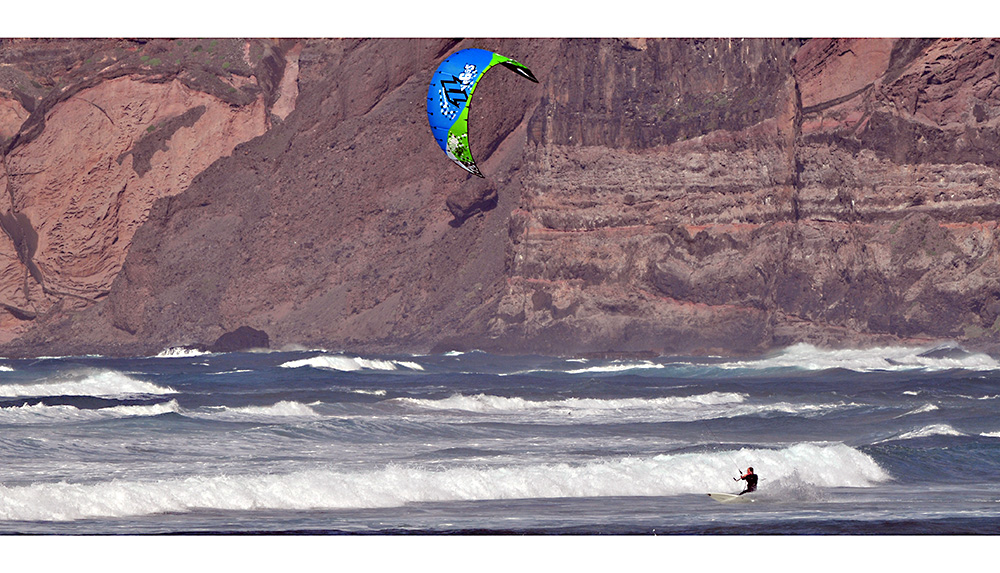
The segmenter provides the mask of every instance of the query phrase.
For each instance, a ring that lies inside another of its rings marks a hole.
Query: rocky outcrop
[[[245,326],[242,326],[233,331],[225,333],[218,338],[213,345],[197,347],[201,350],[211,352],[230,352],[265,349],[269,348],[269,337],[265,332]]]
[[[990,40],[778,39],[348,40],[240,44],[245,76],[187,64],[191,39],[169,73],[153,73],[136,44],[128,65],[88,68],[63,92],[55,80],[1,84],[0,131],[9,142],[4,165],[11,204],[3,213],[0,327],[7,355],[64,352],[154,353],[168,346],[206,344],[243,325],[267,334],[271,346],[301,345],[367,351],[420,351],[480,348],[498,352],[591,353],[756,353],[802,340],[832,347],[950,340],[992,351],[1000,341],[1000,273],[998,245],[998,42]],[[429,75],[448,52],[475,45],[524,61],[541,81],[536,86],[500,69],[482,78],[471,111],[470,142],[486,180],[465,176],[432,144],[423,110]],[[5,44],[9,77],[57,78],[81,40],[40,48],[30,43]],[[69,124],[96,142],[71,152]],[[198,145],[215,150],[206,158],[191,151]],[[179,54],[168,41],[157,54]],[[131,106],[111,97],[124,91]],[[69,157],[55,170],[51,157]]]

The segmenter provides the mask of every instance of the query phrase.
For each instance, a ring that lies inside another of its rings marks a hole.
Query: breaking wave
[[[80,408],[68,404],[48,405],[43,403],[29,404],[0,408],[0,424],[44,424],[89,422],[123,418],[153,416],[169,413],[177,414],[190,418],[218,421],[262,421],[293,418],[308,419],[315,419],[323,417],[311,407],[319,403],[310,405],[292,401],[281,401],[271,405],[261,406],[227,407],[229,406],[205,407],[191,410],[182,408],[176,400],[154,404],[120,405],[98,408]]]
[[[907,412],[895,417],[900,418],[906,416],[913,415],[939,410],[938,406],[934,404],[929,403],[920,407]]]
[[[198,418],[209,418],[215,420],[256,420],[272,418],[318,418],[322,416],[309,405],[293,401],[281,401],[272,405],[262,406],[227,407],[227,406],[210,407],[202,411],[184,412],[185,415]]]
[[[279,366],[286,368],[295,368],[308,367],[347,372],[365,370],[394,371],[403,368],[420,371],[425,370],[420,364],[409,361],[375,359],[337,355],[323,355],[286,362]]]
[[[0,397],[68,396],[123,397],[149,395],[161,395],[177,393],[173,388],[160,386],[141,380],[136,379],[118,371],[108,370],[87,369],[64,374],[52,379],[24,384],[0,384]]]
[[[193,348],[179,347],[174,347],[165,349],[156,355],[155,358],[182,358],[204,356],[212,353],[206,351],[198,350]]]
[[[488,467],[465,465],[443,468],[392,464],[378,469],[354,470],[320,468],[283,474],[205,475],[147,481],[113,480],[95,483],[41,483],[8,487],[0,485],[0,519],[62,521],[104,517],[123,517],[209,509],[245,511],[398,507],[408,503],[531,498],[560,498],[620,496],[674,496],[733,490],[731,460],[733,455],[752,459],[761,479],[758,497],[780,492],[781,497],[806,496],[819,487],[869,487],[892,478],[870,457],[846,445],[802,443],[778,450],[741,450],[737,452],[692,453],[598,460],[581,464],[545,463]]]
[[[70,405],[63,405],[27,404],[19,406],[0,408],[0,424],[41,424],[87,422],[124,418],[156,416],[168,413],[178,413],[180,408],[176,400],[171,400],[167,402],[148,405],[123,405],[92,409],[83,409]]]
[[[956,429],[950,425],[945,423],[931,424],[911,431],[905,432],[893,437],[873,442],[877,444],[895,441],[903,441],[907,440],[925,438],[933,436],[966,436],[967,434]]]
[[[729,392],[712,392],[705,394],[682,397],[600,399],[592,398],[568,398],[556,400],[530,400],[519,397],[507,397],[484,394],[469,395],[457,394],[442,399],[394,398],[391,402],[421,409],[436,411],[454,411],[488,415],[513,416],[528,414],[537,421],[552,420],[566,423],[568,418],[591,422],[604,420],[609,423],[640,420],[673,421],[689,421],[775,413],[797,415],[819,414],[837,408],[854,404],[795,404],[784,402],[761,404],[746,403],[744,394]]]
[[[897,347],[885,347],[865,349],[851,349],[835,350],[821,349],[806,343],[801,343],[789,347],[774,356],[759,360],[741,361],[720,364],[719,367],[729,369],[741,368],[754,369],[783,368],[796,368],[808,370],[846,369],[864,372],[895,370],[919,370],[934,371],[956,369],[987,371],[1000,369],[1000,362],[985,354],[968,352],[955,345],[941,345],[929,348]]]
[[[571,374],[608,373],[626,372],[631,370],[660,369],[666,368],[665,365],[649,361],[629,362],[623,362],[618,361],[607,364],[594,366],[577,369],[572,369],[565,372]]]

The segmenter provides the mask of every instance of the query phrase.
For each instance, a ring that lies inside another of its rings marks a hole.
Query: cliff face
[[[269,93],[259,87],[258,73],[263,79],[275,74],[266,68],[276,46],[246,42],[177,42],[47,41],[14,41],[3,43],[2,102],[0,106],[0,141],[4,142],[0,180],[6,188],[1,216],[4,235],[0,237],[0,299],[7,313],[0,313],[0,341],[7,342],[54,315],[72,314],[105,300],[130,248],[135,231],[144,222],[155,199],[183,192],[198,173],[238,144],[266,132],[269,122]]]
[[[992,351],[1000,340],[1000,256],[997,246],[999,43],[991,40],[756,40],[542,39],[456,41],[379,39],[281,41],[5,41],[0,56],[0,138],[4,144],[0,253],[0,338],[6,355],[65,353],[151,353],[173,345],[207,343],[243,325],[265,331],[273,348],[293,344],[360,350],[420,351],[475,348],[507,352],[754,353],[800,341],[839,347],[951,339]],[[541,81],[536,86],[498,67],[480,82],[471,110],[470,144],[486,179],[466,177],[432,143],[424,110],[428,77],[447,54],[467,46],[491,49],[527,64]]]
[[[992,41],[900,41],[869,39],[806,42],[647,42],[645,51],[631,52],[605,40],[596,50],[615,50],[614,70],[596,69],[595,76],[620,78],[615,86],[587,92],[571,88],[578,71],[554,72],[526,150],[532,172],[525,187],[519,230],[512,239],[513,280],[491,332],[502,336],[520,330],[537,345],[601,351],[614,339],[620,350],[751,352],[804,340],[823,345],[863,345],[950,338],[974,345],[995,342],[998,328],[996,228],[997,210],[997,43]],[[618,133],[587,120],[589,114],[607,115],[612,103],[626,106]],[[631,86],[663,86],[654,101],[628,92]],[[671,83],[653,70],[667,70],[690,80]]]

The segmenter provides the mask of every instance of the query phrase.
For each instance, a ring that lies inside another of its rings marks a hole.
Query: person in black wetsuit
[[[746,473],[739,478],[734,478],[734,481],[746,480],[747,484],[746,489],[737,495],[743,495],[743,494],[756,491],[757,487],[758,477],[754,472],[753,468],[749,467]]]

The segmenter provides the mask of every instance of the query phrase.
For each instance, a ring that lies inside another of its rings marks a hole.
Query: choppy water
[[[167,353],[153,358],[74,357],[0,362],[0,533],[95,534],[300,532],[307,533],[841,534],[997,534],[1000,523],[1000,361],[954,347],[825,351],[801,344],[760,360],[662,358],[653,360],[574,360],[472,353],[428,356],[356,356],[324,351],[216,354]],[[740,491],[733,477],[751,464],[761,477],[754,504],[719,504],[704,494]]]

